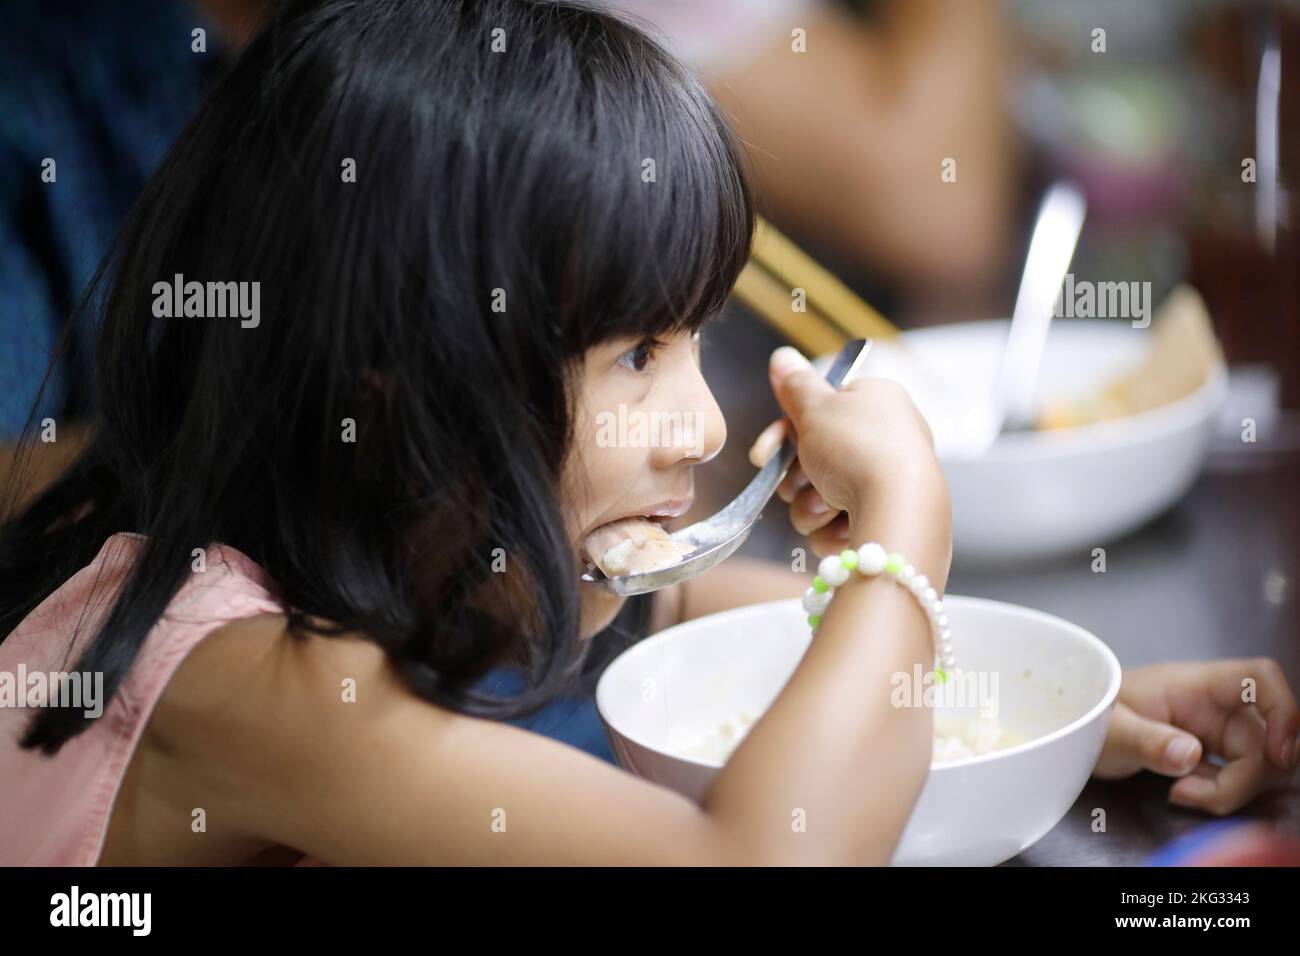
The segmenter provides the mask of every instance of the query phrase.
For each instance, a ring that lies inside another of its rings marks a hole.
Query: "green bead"
[[[808,616],[807,621],[811,628],[815,630],[819,627],[822,619],[822,614],[812,614]]]
[[[890,574],[896,576],[899,574],[905,565],[905,560],[902,554],[895,552],[891,552],[887,557],[885,565],[885,571]]]
[[[826,593],[830,588],[829,584],[822,578],[819,575],[814,577],[812,584],[813,590],[818,593]]]
[[[946,683],[948,676],[946,672],[940,668],[936,668],[934,673],[939,683]]]
[[[857,567],[858,555],[856,551],[851,549],[841,552],[839,557],[842,565],[845,569],[851,571]]]

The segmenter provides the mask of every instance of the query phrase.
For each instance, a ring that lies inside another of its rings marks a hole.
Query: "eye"
[[[666,344],[656,339],[646,339],[619,357],[619,363],[630,370],[636,372],[643,372],[648,365],[652,362],[658,349],[662,348]]]

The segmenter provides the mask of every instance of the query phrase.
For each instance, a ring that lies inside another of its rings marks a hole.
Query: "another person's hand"
[[[1117,706],[1094,775],[1105,780],[1126,777],[1144,769],[1179,778],[1169,791],[1170,802],[1220,815],[1234,812],[1261,793],[1287,781],[1300,758],[1300,709],[1279,665],[1269,658],[1167,663],[1125,670]],[[1220,767],[1206,759],[1212,753],[1225,761]]]

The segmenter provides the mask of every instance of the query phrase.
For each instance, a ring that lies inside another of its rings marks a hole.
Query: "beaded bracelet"
[[[948,620],[941,599],[924,574],[920,574],[897,552],[889,553],[877,542],[863,544],[857,551],[850,549],[823,559],[818,566],[818,572],[803,598],[803,608],[809,612],[808,622],[815,633],[820,624],[823,613],[830,601],[835,588],[845,583],[855,569],[864,576],[873,577],[886,574],[892,577],[915,597],[929,621],[936,658],[940,661],[942,674],[955,668]]]

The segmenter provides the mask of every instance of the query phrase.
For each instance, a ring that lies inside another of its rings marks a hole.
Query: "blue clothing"
[[[612,763],[616,762],[593,698],[586,695],[562,698],[550,704],[532,716],[509,720],[507,723],[557,740]],[[523,679],[517,670],[502,668],[492,671],[481,683],[481,688],[494,694],[503,695],[518,692],[523,686]]]
[[[134,0],[122,4],[80,0],[4,0],[0,5],[0,180],[0,441],[16,436],[31,413],[56,342],[125,215],[167,149],[196,110],[219,54],[215,30],[182,0]],[[91,320],[83,317],[74,332],[75,355],[56,367],[35,418],[83,415],[91,411]],[[191,52],[191,30],[206,29],[207,53]],[[44,162],[54,160],[55,182],[43,182]]]

